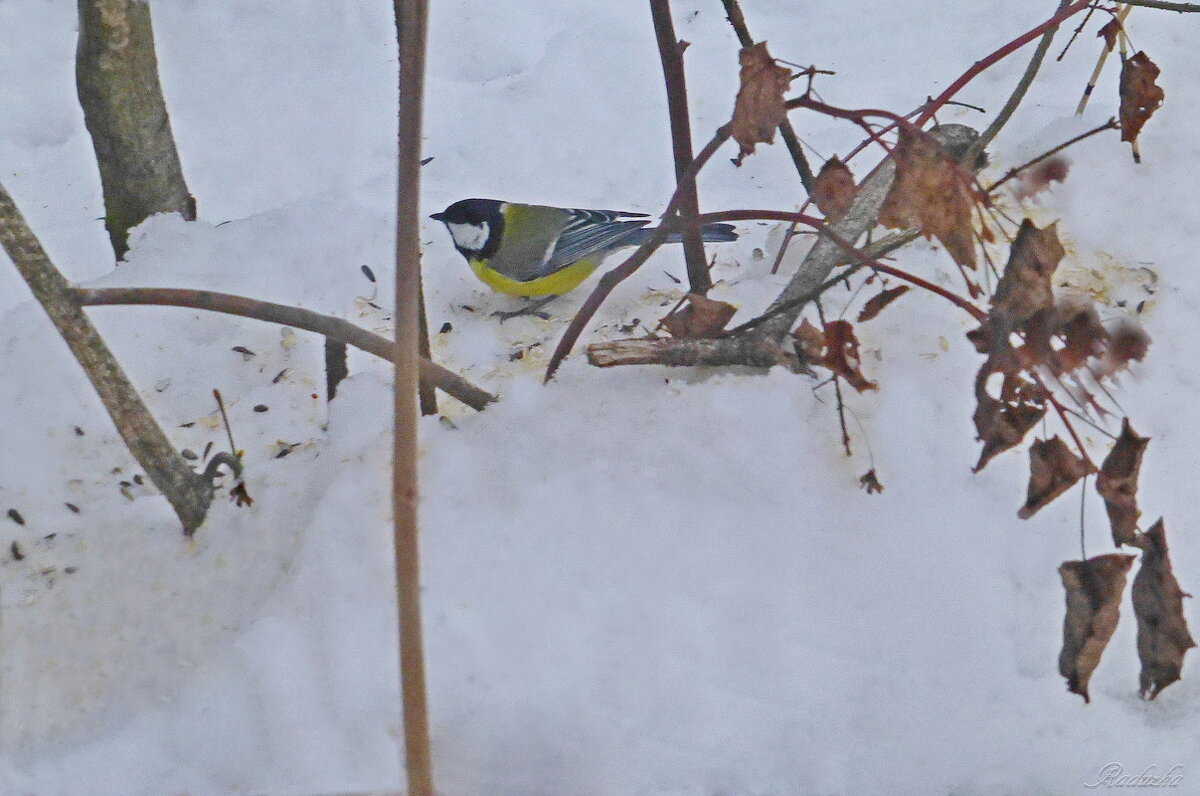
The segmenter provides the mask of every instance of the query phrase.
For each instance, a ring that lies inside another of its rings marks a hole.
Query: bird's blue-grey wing
[[[651,222],[642,214],[597,210],[571,210],[572,217],[561,233],[551,254],[544,266],[547,273],[558,270],[588,255],[618,247],[637,235],[638,231]]]

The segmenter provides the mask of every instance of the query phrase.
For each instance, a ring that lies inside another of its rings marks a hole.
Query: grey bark
[[[792,279],[766,312],[770,314],[775,308],[790,305],[786,311],[780,312],[760,327],[759,333],[771,339],[781,340],[792,327],[807,303],[800,300],[822,285],[835,267],[847,263],[850,258],[843,246],[830,235],[821,234],[802,262]],[[851,206],[843,218],[829,227],[833,235],[852,244],[876,225],[876,218],[895,178],[895,162],[889,156],[863,181]],[[964,125],[948,124],[933,129],[930,134],[940,141],[953,156],[962,157],[978,136],[978,132]]]
[[[187,534],[193,533],[203,521],[213,493],[211,482],[193,471],[171,444],[146,407],[101,337],[72,296],[69,284],[53,264],[4,187],[0,184],[0,243],[80,363],[133,456],[173,507]]]
[[[149,5],[143,0],[79,0],[79,36],[76,61],[77,91],[98,162],[103,189],[106,225],[117,260],[122,258],[127,250],[128,230],[155,213],[178,212],[187,220],[195,220],[196,208],[185,181],[159,83]]]

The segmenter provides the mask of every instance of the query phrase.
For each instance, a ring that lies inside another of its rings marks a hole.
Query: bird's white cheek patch
[[[470,224],[448,223],[447,226],[458,248],[470,251],[481,251],[489,238],[489,225],[485,222],[478,224]]]

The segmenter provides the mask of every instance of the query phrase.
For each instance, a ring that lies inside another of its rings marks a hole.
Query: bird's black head
[[[504,222],[503,203],[497,200],[473,198],[457,201],[441,212],[433,214],[430,218],[443,222],[450,232],[457,249],[468,258],[474,257],[489,258],[498,250],[503,233]]]

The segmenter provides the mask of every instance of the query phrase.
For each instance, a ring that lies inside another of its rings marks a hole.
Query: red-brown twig
[[[915,120],[916,126],[923,126],[944,104],[981,73],[1017,50],[1041,36],[1048,30],[1058,27],[1063,21],[1088,7],[1094,0],[1077,0],[1055,14],[1051,18],[1014,39],[973,64],[958,78],[931,102],[927,104]]]
[[[882,138],[880,133],[873,128],[866,122],[867,118],[876,117],[889,119],[893,124],[918,135],[923,133],[916,124],[893,112],[880,109],[846,109],[824,103],[805,95],[787,102],[786,107],[790,109],[803,108],[811,110],[833,117],[846,119],[853,122],[864,129],[871,138],[888,152],[891,153],[891,145]]]
[[[1055,25],[1045,30],[1027,66],[1012,93],[995,117],[972,147],[974,152],[982,152],[986,147],[1000,132],[1020,105],[1033,82],[1051,45],[1059,26]],[[1060,0],[1056,13],[1062,11],[1068,6],[1069,0]]]
[[[872,259],[848,241],[834,234],[821,219],[799,213],[765,210],[736,210],[701,215],[698,220],[703,224],[726,222],[761,220],[801,223],[823,232],[842,248],[850,258],[868,267],[893,276],[947,299],[979,321],[987,317],[985,312],[957,294],[915,275]]]

